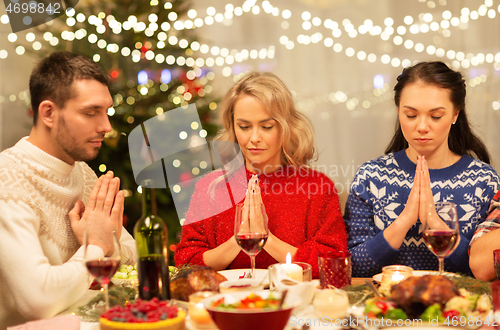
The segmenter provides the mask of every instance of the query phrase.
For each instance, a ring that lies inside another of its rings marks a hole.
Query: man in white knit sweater
[[[98,178],[85,162],[96,157],[105,134],[112,129],[106,113],[112,105],[112,99],[107,86],[107,76],[97,64],[83,56],[67,52],[53,53],[41,61],[31,74],[30,81],[31,104],[34,115],[34,123],[30,135],[20,140],[15,146],[0,153],[0,330],[30,320],[51,317],[62,311],[78,300],[88,288],[92,280],[84,264],[83,234],[87,223],[90,252],[96,259],[113,252],[109,242],[104,239],[104,234],[115,229],[120,239],[122,262],[135,263],[135,242],[131,236],[122,226],[124,195],[119,189],[119,180],[110,172]]]

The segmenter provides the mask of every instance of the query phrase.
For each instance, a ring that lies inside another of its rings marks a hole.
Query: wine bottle
[[[154,190],[151,186],[151,180],[144,180],[141,185],[142,189],[142,216],[135,225],[134,230],[134,235],[136,242],[138,257],[139,295],[142,300],[149,300],[155,297],[161,300],[166,300],[170,299],[170,284],[168,264],[168,231],[165,222],[155,214],[156,212]]]

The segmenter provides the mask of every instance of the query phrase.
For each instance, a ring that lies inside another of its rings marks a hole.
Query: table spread
[[[284,330],[299,330],[308,329],[312,330],[321,329],[340,329],[357,328],[355,327],[336,325],[332,323],[322,322],[316,317],[314,315],[314,309],[312,303],[298,313],[295,313],[291,316],[290,321]],[[80,299],[67,309],[59,314],[61,315],[68,314],[75,314],[80,306],[84,305],[97,295],[100,291],[96,290],[88,290]],[[81,321],[81,330],[99,330],[99,323],[95,322],[87,322]],[[352,287],[358,287],[366,284],[366,281],[372,281],[372,278],[352,278]],[[360,318],[363,314],[364,307],[359,308],[353,307],[349,307],[349,314],[355,318],[357,314]],[[186,322],[186,329],[191,330],[197,330],[191,326],[191,322]],[[444,327],[440,327],[436,326],[429,326],[428,329],[439,330]],[[358,327],[362,329],[370,329],[370,327]],[[425,326],[423,328],[421,323],[418,328],[422,330]],[[488,329],[484,325],[481,329]],[[410,330],[407,325],[405,329]],[[306,324],[310,325],[309,327],[305,326]]]

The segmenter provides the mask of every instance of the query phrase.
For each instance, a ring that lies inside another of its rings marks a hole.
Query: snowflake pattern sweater
[[[409,230],[400,248],[396,250],[392,248],[383,236],[383,232],[400,214],[405,206],[413,184],[416,165],[407,156],[405,150],[388,154],[363,164],[358,171],[353,181],[346,206],[344,218],[348,232],[348,245],[352,254],[353,266],[353,276],[366,277],[380,272],[383,265],[400,264],[409,266],[416,270],[438,270],[438,259],[426,246],[422,238],[422,227],[419,221]],[[445,259],[445,270],[472,275],[469,267],[468,246],[477,225],[485,220],[491,199],[499,188],[500,180],[495,170],[489,165],[464,154],[458,162],[446,168],[429,170],[434,201],[450,201],[457,205],[461,237],[459,245],[453,253]]]

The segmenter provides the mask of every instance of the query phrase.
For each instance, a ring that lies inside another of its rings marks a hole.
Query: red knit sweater
[[[293,261],[305,262],[311,264],[313,271],[313,277],[318,278],[318,255],[319,251],[336,250],[347,250],[347,236],[341,212],[338,195],[333,183],[328,177],[318,171],[302,169],[296,173],[292,167],[285,167],[284,169],[271,174],[259,176],[262,197],[269,220],[269,229],[276,237],[299,249],[293,257]],[[182,236],[175,255],[176,266],[188,263],[204,265],[203,258],[203,253],[218,246],[234,236],[234,228],[235,206],[207,219],[190,224],[190,219],[200,214],[207,213],[206,208],[212,208],[205,202],[209,193],[209,185],[220,173],[216,175],[213,173],[201,179],[197,184],[186,218],[186,224],[182,229]],[[278,262],[263,249],[256,257],[256,268],[265,268]],[[242,250],[227,269],[250,268],[250,258]],[[214,201],[227,200],[227,194],[226,189],[216,189]],[[252,173],[246,171],[247,181]],[[236,197],[234,203],[241,202]]]

